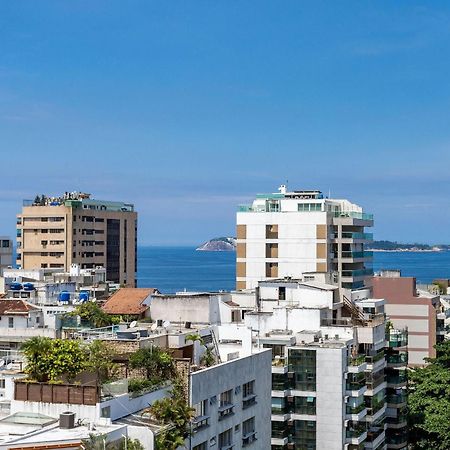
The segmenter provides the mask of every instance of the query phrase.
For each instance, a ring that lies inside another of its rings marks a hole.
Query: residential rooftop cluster
[[[0,237],[0,449],[48,449],[67,448],[233,450],[244,448],[267,450],[308,449],[408,449],[407,388],[409,370],[423,366],[436,355],[434,345],[445,340],[449,318],[448,279],[433,287],[417,286],[415,279],[390,271],[373,274],[372,254],[365,249],[373,237],[365,228],[373,226],[373,217],[351,201],[325,198],[320,191],[291,191],[281,185],[279,193],[258,195],[251,206],[237,212],[236,291],[162,293],[157,286],[137,288],[136,271],[137,213],[131,204],[91,199],[90,195],[70,191],[59,197],[37,196],[30,206],[24,206],[17,219],[17,261],[13,268],[11,239]]]

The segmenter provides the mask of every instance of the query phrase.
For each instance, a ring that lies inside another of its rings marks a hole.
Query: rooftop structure
[[[111,201],[95,200],[88,194],[74,192],[66,193],[60,196],[37,196],[33,201],[24,201],[22,211],[17,217],[17,265],[24,269],[56,268],[68,272],[73,263],[79,264],[82,269],[94,269],[98,267],[105,267],[107,280],[131,287],[135,287],[137,227],[137,215],[132,204]]]
[[[106,313],[116,315],[128,315],[140,317],[144,318],[146,311],[150,308],[144,303],[150,296],[160,293],[156,288],[121,288],[110,297],[103,306],[102,308]]]
[[[237,215],[237,289],[251,289],[256,287],[259,281],[270,278],[300,278],[307,272],[333,273],[333,284],[337,284],[344,292],[366,286],[372,272],[372,253],[365,250],[365,244],[372,242],[372,234],[366,232],[364,228],[373,226],[373,216],[364,212],[361,207],[344,199],[325,198],[320,191],[287,191],[286,186],[280,186],[280,193],[268,194],[258,194],[251,206],[240,206]]]
[[[0,236],[0,277],[2,276],[3,270],[7,268],[12,266],[13,260],[13,244],[12,240],[5,236]]]

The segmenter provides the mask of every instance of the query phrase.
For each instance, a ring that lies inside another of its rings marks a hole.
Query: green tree
[[[35,380],[39,382],[54,381],[59,381],[62,376],[67,376],[70,381],[86,367],[87,354],[86,349],[79,341],[35,337],[25,342],[21,347],[27,359],[27,365],[25,371]]]
[[[114,349],[106,342],[99,340],[95,340],[88,346],[88,358],[86,364],[86,369],[97,374],[97,377],[100,384],[110,381],[116,380],[118,375],[119,366],[113,362],[113,358],[115,355]]]
[[[47,337],[33,337],[26,341],[21,345],[21,349],[26,357],[27,361],[25,372],[33,379],[39,382],[43,382],[48,380],[48,369],[47,365],[43,360],[44,357],[50,353],[52,345],[52,340]]]
[[[155,380],[156,379],[165,380],[172,379],[176,374],[176,370],[174,361],[170,354],[158,347],[154,346],[147,348],[142,348],[138,350],[130,356],[129,360],[131,368],[136,369],[141,369],[145,371],[147,379]]]
[[[75,308],[69,315],[72,316],[80,316],[81,319],[87,321],[91,323],[93,327],[98,328],[110,326],[115,322],[114,317],[106,314],[96,302],[85,302]]]
[[[450,341],[445,341],[435,346],[437,353],[436,358],[427,359],[429,365],[423,368],[411,370],[409,374],[409,396],[408,400],[409,408],[409,427],[410,431],[409,438],[412,449],[423,449],[446,450],[450,449]]]
[[[156,450],[175,450],[184,444],[185,439],[189,436],[190,428],[190,422],[193,417],[194,411],[187,403],[183,385],[180,379],[175,380],[175,381],[169,397],[164,398],[155,402],[145,413],[149,413],[160,423],[167,426],[156,436],[155,443]]]

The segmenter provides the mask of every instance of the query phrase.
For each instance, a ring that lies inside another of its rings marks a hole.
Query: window
[[[104,418],[110,418],[111,414],[111,408],[112,407],[109,406],[101,408],[101,417]]]
[[[254,417],[251,418],[243,422],[243,435],[247,435],[253,433],[255,430],[255,421]]]
[[[232,390],[228,390],[220,394],[220,402],[219,407],[220,407],[232,404]]]
[[[10,243],[9,240],[2,240],[2,248],[8,248],[10,247]]]
[[[295,380],[295,389],[303,391],[316,391],[316,352],[312,350],[289,349],[289,372],[294,372]]]
[[[13,317],[9,317],[8,320],[8,327],[10,328],[14,328],[14,319]]]
[[[244,384],[243,387],[243,397],[247,397],[254,394],[254,387],[255,381],[253,380],[249,382]]]
[[[5,379],[0,379],[0,389],[5,389]]]
[[[225,449],[231,446],[232,444],[232,430],[231,428],[219,434],[219,449]]]
[[[207,407],[208,401],[206,400],[204,400],[200,402],[193,406],[194,410],[194,417],[205,416],[207,415]]]
[[[193,446],[193,450],[207,450],[208,447],[207,446],[208,441],[206,441],[202,443],[194,447]]]
[[[295,420],[293,430],[293,441],[296,447],[309,450],[316,450],[316,421],[309,421]]]
[[[298,206],[298,211],[301,212],[317,212],[322,210],[322,206],[321,203],[299,203]]]

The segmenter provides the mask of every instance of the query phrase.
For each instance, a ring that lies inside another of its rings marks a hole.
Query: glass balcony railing
[[[360,276],[369,276],[373,275],[373,269],[369,268],[365,269],[349,270],[343,270],[342,273],[342,277],[348,277],[352,278]]]
[[[394,374],[388,373],[387,376],[387,383],[390,384],[401,384],[407,382],[407,377],[406,372],[400,372],[400,370],[398,374]]]
[[[402,331],[392,330],[387,334],[386,339],[389,343],[389,347],[393,348],[402,347],[406,346],[408,341],[407,338],[407,331]]]
[[[354,407],[352,407],[347,405],[346,408],[346,414],[350,414],[354,415],[358,414],[365,409],[366,409],[366,405],[363,403],[359,405]]]
[[[360,380],[362,381],[347,381],[346,386],[346,390],[349,391],[358,391],[364,387],[366,386],[366,384],[365,380]]]
[[[358,366],[366,362],[366,356],[364,355],[356,355],[358,356],[350,357],[348,359],[348,366]]]
[[[369,240],[373,240],[373,233],[368,233],[350,232],[342,232],[342,238],[347,239],[355,239]]]
[[[388,394],[386,397],[386,402],[390,404],[399,404],[406,403],[407,401],[407,397],[406,392],[404,393],[392,394]]]
[[[400,353],[398,354],[387,354],[386,359],[388,364],[405,364],[405,366],[408,362],[408,354],[406,353]]]
[[[356,426],[352,426],[348,429],[346,431],[346,437],[349,438],[358,438],[366,432],[367,432],[367,428],[365,424],[359,424],[359,422]]]
[[[272,428],[271,436],[274,438],[282,439],[288,437],[289,435],[289,431],[286,427],[286,429],[276,429]]]
[[[365,358],[366,362],[370,364],[374,364],[379,361],[383,359],[385,355],[384,350],[382,350],[380,351],[374,355],[367,355]]]
[[[400,445],[407,442],[407,434],[405,433],[393,434],[389,433],[386,437],[386,443],[389,445]]]
[[[352,218],[356,219],[369,221],[373,221],[373,214],[369,214],[365,213],[350,211],[338,211],[334,212],[334,217],[347,218]]]
[[[340,254],[341,259],[342,258],[350,258],[354,259],[361,258],[372,258],[373,256],[373,252],[371,251],[342,251]],[[340,253],[334,253],[334,258],[338,258]]]

